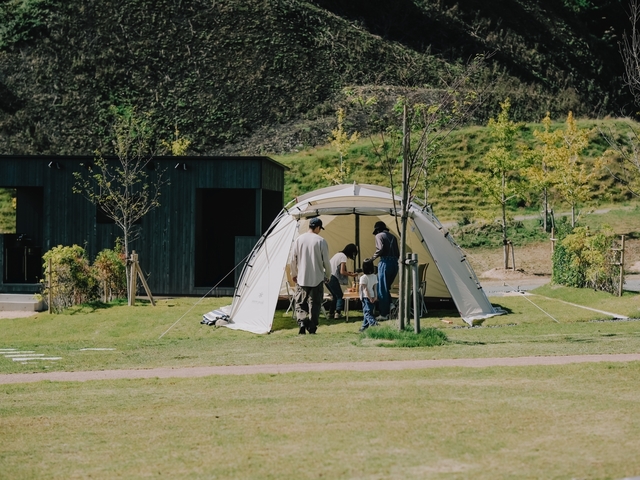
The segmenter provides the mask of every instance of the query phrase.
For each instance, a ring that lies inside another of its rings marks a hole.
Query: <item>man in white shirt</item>
[[[317,329],[319,317],[322,305],[325,283],[331,275],[331,267],[327,241],[318,234],[324,229],[322,221],[316,217],[309,220],[309,231],[301,235],[295,240],[291,253],[291,276],[296,285],[296,291],[294,295],[295,311],[300,335],[305,334],[307,330],[311,334],[315,334]]]

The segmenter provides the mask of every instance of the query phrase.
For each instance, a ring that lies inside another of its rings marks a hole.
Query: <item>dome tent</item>
[[[395,216],[401,212],[399,196],[394,198],[390,189],[385,187],[353,184],[327,187],[300,196],[283,209],[250,253],[239,277],[231,305],[204,315],[204,322],[210,323],[221,317],[227,321],[226,327],[261,334],[270,332],[278,299],[285,280],[285,272],[292,244],[297,236],[308,231],[308,219],[319,216],[322,220],[325,228],[321,233],[328,243],[331,256],[350,243],[358,245],[360,258],[372,257],[375,249],[373,227],[376,221],[384,221],[391,232],[397,235]],[[419,263],[428,263],[425,297],[451,298],[464,321],[471,325],[501,313],[491,305],[464,254],[433,214],[412,202],[408,208],[407,252],[417,253]]]

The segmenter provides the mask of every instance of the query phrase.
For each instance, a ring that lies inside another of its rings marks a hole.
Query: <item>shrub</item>
[[[73,305],[87,302],[97,298],[97,282],[93,275],[84,249],[78,245],[68,246],[60,245],[51,249],[43,255],[45,276],[43,281],[44,287],[42,295],[46,298],[50,297],[52,310],[58,312]],[[49,261],[51,261],[51,270],[49,270]],[[51,292],[48,291],[51,284]]]
[[[126,259],[119,241],[114,249],[104,249],[97,254],[92,267],[94,276],[102,288],[102,298],[104,302],[112,301],[117,298],[121,298],[126,297],[127,292],[126,277]]]
[[[101,295],[104,302],[126,297],[126,261],[119,241],[113,250],[105,249],[98,253],[92,266],[90,266],[85,250],[79,245],[54,247],[43,255],[45,277],[42,282],[43,286],[42,297],[48,299],[51,289],[51,307],[53,311],[59,312],[71,306],[100,300]],[[49,272],[49,260],[51,260],[51,269]]]
[[[552,258],[553,267],[552,276],[552,282],[567,286],[581,288],[590,288],[611,293],[617,293],[620,279],[620,266],[616,264],[616,255],[613,249],[615,239],[615,235],[610,228],[604,228],[591,233],[587,227],[576,227],[556,244]]]

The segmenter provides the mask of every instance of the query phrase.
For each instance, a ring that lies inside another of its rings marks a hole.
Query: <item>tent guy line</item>
[[[176,325],[190,312],[205,298],[223,281],[232,273],[247,259],[249,255],[248,255],[243,259],[232,269],[215,285],[204,295],[196,302],[180,317],[165,331],[157,338],[160,339],[167,333]]]

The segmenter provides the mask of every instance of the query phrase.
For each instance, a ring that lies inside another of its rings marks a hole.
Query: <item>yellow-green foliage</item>
[[[85,249],[77,245],[54,247],[43,255],[45,277],[42,282],[43,286],[42,296],[51,302],[52,311],[59,312],[72,306],[98,300],[102,297],[106,301],[126,296],[126,285],[125,258],[119,241],[114,250],[107,249],[100,251],[91,267]]]
[[[584,288],[591,288],[612,293],[617,293],[619,286],[620,266],[616,264],[616,253],[614,249],[616,236],[612,230],[606,227],[593,232],[586,227],[577,227],[562,239],[556,247],[553,254],[553,282],[571,287]]]
[[[487,128],[487,133],[493,142],[487,153],[481,159],[482,168],[475,171],[468,171],[460,170],[462,180],[467,181],[479,189],[487,200],[502,209],[504,219],[507,202],[522,195],[522,183],[526,157],[520,154],[516,149],[516,142],[519,125],[510,119],[509,112],[511,104],[508,98],[500,104],[501,110],[496,119],[490,119]]]
[[[337,126],[333,129],[329,138],[331,144],[335,149],[339,156],[339,165],[322,168],[319,171],[323,178],[333,184],[338,184],[347,183],[352,169],[349,165],[344,162],[349,153],[349,147],[357,142],[360,136],[357,131],[353,132],[350,137],[345,129],[344,123],[345,121],[345,109],[339,108],[337,114]]]
[[[572,209],[572,225],[575,225],[575,210],[579,203],[585,202],[589,197],[593,181],[598,175],[599,161],[588,166],[582,158],[582,154],[588,146],[592,130],[579,127],[572,113],[569,112],[564,129],[552,131],[550,127],[551,121],[548,115],[543,120],[544,129],[533,133],[542,142],[542,146],[538,148],[540,152],[541,163],[537,169],[532,170],[535,180],[539,183],[545,182],[555,190],[558,194]]]
[[[191,144],[190,140],[184,137],[181,137],[177,125],[176,126],[174,132],[173,139],[169,140],[162,140],[161,144],[171,155],[176,156],[184,156],[188,149]]]
[[[95,291],[97,284],[92,274],[86,252],[83,248],[77,245],[69,246],[59,245],[46,252],[43,256],[44,284],[43,296],[52,302],[50,307],[54,311],[61,311],[68,307],[90,301],[95,297]]]
[[[97,254],[92,267],[92,271],[96,279],[100,285],[103,300],[106,302],[119,298],[126,297],[127,292],[126,277],[126,259],[120,242],[118,242],[115,249],[104,249]]]

